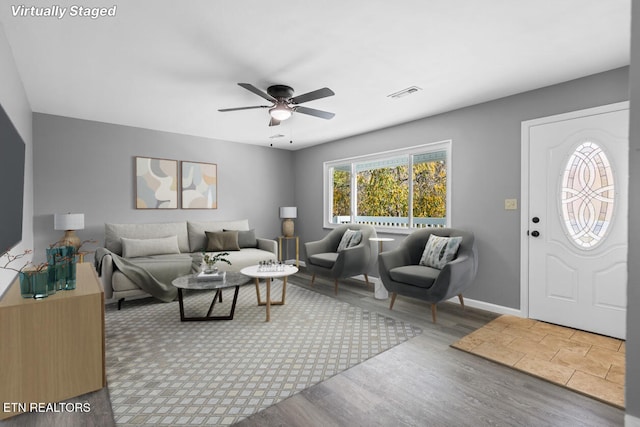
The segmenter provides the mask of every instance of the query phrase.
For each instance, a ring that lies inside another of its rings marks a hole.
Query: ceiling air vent
[[[416,86],[411,86],[409,87],[399,91],[386,96],[388,97],[393,98],[401,98],[415,93],[421,90],[423,90],[422,89]]]
[[[273,135],[268,138],[273,139],[282,138],[286,136],[282,134],[275,134]]]

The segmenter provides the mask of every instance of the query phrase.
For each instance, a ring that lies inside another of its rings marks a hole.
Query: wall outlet
[[[518,206],[517,208],[518,202],[517,204],[517,199],[505,199],[504,204],[504,209],[507,210],[517,210]]]

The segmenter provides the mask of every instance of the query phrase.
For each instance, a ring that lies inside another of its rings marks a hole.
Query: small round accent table
[[[294,266],[286,264],[283,264],[283,270],[267,271],[262,271],[261,266],[255,265],[241,269],[240,273],[255,279],[255,283],[258,305],[266,305],[266,322],[270,322],[270,309],[271,305],[285,305],[286,292],[287,276],[294,274],[298,272],[298,268]],[[283,282],[281,301],[272,301],[270,293],[271,281],[274,278],[282,278]],[[265,301],[262,301],[260,293],[259,284],[259,279],[265,279],[266,285],[266,294]]]
[[[226,272],[224,280],[198,280],[196,273],[178,277],[171,282],[178,290],[178,295],[181,321],[201,321],[232,320],[233,318],[236,304],[239,291],[239,287],[250,283],[250,279],[245,275],[235,272]],[[183,289],[200,290],[216,290],[213,300],[206,315],[202,317],[186,317],[184,313]],[[218,299],[222,303],[222,289],[235,287],[235,291],[229,316],[210,316]]]
[[[380,278],[375,282],[374,293],[374,297],[377,299],[387,299],[389,295]],[[392,238],[377,237],[373,237],[368,239],[373,242],[377,241],[379,245],[378,250],[379,248],[379,253],[383,252],[383,242],[390,242],[396,240]]]

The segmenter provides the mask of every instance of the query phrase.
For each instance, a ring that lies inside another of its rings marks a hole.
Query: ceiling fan
[[[273,103],[273,105],[264,105],[221,109],[217,111],[224,112],[262,108],[268,108],[271,116],[269,126],[278,126],[280,122],[290,118],[293,112],[305,114],[329,120],[336,115],[329,112],[298,105],[306,102],[335,95],[331,89],[325,87],[317,90],[293,97],[294,91],[291,87],[284,85],[273,85],[268,87],[266,93],[249,83],[238,83],[238,85]]]

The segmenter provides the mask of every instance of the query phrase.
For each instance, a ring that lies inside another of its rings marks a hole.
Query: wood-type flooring
[[[482,358],[451,348],[451,344],[494,319],[499,315],[467,307],[464,312],[457,303],[443,303],[438,306],[438,324],[432,324],[429,304],[399,296],[392,311],[388,310],[389,300],[377,300],[363,282],[351,279],[340,282],[338,299],[409,322],[423,329],[422,334],[248,418],[236,424],[241,427],[298,426],[562,426],[624,426],[624,411],[583,395]],[[23,414],[0,423],[7,426],[114,426],[107,389],[74,399],[81,402],[91,402],[92,411],[84,414]],[[318,277],[311,288],[309,275],[302,271],[289,279],[291,283],[334,297],[333,281]]]

